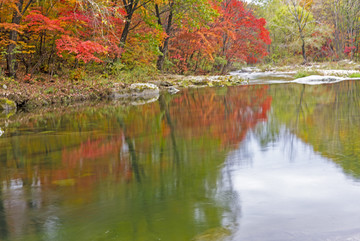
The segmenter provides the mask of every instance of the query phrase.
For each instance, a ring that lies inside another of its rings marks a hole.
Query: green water
[[[169,240],[343,240],[360,238],[360,136],[360,85],[353,80],[330,85],[281,84],[185,90],[176,95],[162,95],[158,101],[140,106],[122,105],[116,102],[103,103],[92,106],[74,107],[37,114],[22,113],[11,116],[9,120],[2,120],[0,127],[4,132],[0,138],[0,240]]]

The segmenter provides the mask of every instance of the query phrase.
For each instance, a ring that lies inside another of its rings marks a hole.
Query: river
[[[331,84],[311,85],[290,83],[246,85],[235,87],[185,89],[175,95],[163,95],[155,102],[139,106],[120,104],[116,102],[102,103],[98,105],[69,108],[65,111],[54,111],[22,118],[17,114],[2,122],[0,142],[0,240],[125,240],[203,241],[232,240],[258,241],[307,240],[360,240],[360,91],[360,83],[349,80]]]

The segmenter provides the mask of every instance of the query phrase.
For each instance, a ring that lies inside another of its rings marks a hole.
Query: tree
[[[16,53],[15,55],[18,38],[18,34],[21,33],[21,29],[20,24],[24,14],[25,14],[34,0],[12,0],[7,2],[1,1],[2,7],[7,7],[11,9],[12,13],[12,17],[10,23],[6,25],[2,21],[2,27],[9,31],[8,43],[6,52],[7,70],[9,77],[15,77],[17,68]]]
[[[163,43],[158,47],[161,53],[158,57],[157,64],[157,69],[162,70],[169,46],[169,42],[171,38],[175,31],[179,31],[184,27],[187,29],[198,29],[210,23],[214,20],[217,15],[217,10],[212,2],[208,0],[163,0],[165,1],[155,2],[154,7],[154,12],[157,18],[157,22],[163,29],[167,36]]]
[[[192,28],[190,23],[181,29],[177,29],[171,42],[172,46],[170,50],[171,54],[170,56],[181,74],[192,66],[192,70],[198,72],[208,72],[214,70],[225,73],[233,62],[242,62],[255,63],[267,54],[267,46],[271,41],[269,37],[269,33],[265,27],[266,22],[265,19],[255,17],[250,9],[247,9],[245,5],[242,1],[234,0],[225,0],[221,4],[217,9],[219,14],[215,21],[200,28]]]
[[[326,10],[326,16],[328,16],[328,22],[334,26],[334,45],[338,58],[347,57],[353,58],[354,54],[358,52],[359,48],[360,20],[360,0],[345,0],[343,1],[335,0],[333,1],[325,1],[322,8]]]
[[[302,43],[301,47],[302,51],[303,60],[303,64],[307,64],[307,59],[305,45],[305,36],[306,38],[305,32],[305,28],[308,24],[310,19],[310,12],[306,10],[307,1],[306,0],[300,1],[302,0],[285,0],[285,5],[286,3],[289,12],[292,16],[295,23],[297,27],[298,33]]]
[[[222,38],[221,43],[221,50],[220,55],[225,57],[228,63],[222,67],[223,74],[233,61],[244,61],[253,63],[256,62],[267,54],[267,47],[271,42],[268,30],[265,28],[266,20],[262,18],[256,18],[251,10],[247,9],[242,1],[234,0],[224,0],[221,5],[222,12],[221,15],[217,21],[217,25],[221,27],[222,31],[221,34]]]
[[[168,48],[170,37],[172,30],[173,19],[174,11],[174,7],[175,1],[171,0],[164,4],[166,5],[165,6],[166,10],[162,10],[160,13],[160,9],[159,4],[155,3],[155,12],[157,19],[159,25],[164,29],[167,36],[166,37],[164,41],[159,47],[160,55],[158,56],[157,63],[157,69],[161,71],[163,68],[164,62],[168,49]],[[167,11],[168,13],[166,14],[168,14],[166,18],[162,20],[162,16],[160,16],[166,12]]]

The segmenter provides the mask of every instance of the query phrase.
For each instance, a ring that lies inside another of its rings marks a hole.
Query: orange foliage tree
[[[270,43],[268,32],[264,27],[266,20],[255,18],[251,11],[246,9],[246,5],[238,0],[225,0],[221,3],[209,0],[133,0],[120,1],[110,0],[62,0],[56,1],[36,0],[0,0],[0,51],[5,58],[1,64],[5,66],[6,72],[9,76],[16,77],[18,70],[31,75],[38,72],[60,75],[64,68],[75,68],[93,63],[91,66],[98,66],[102,72],[115,61],[120,61],[125,68],[132,69],[138,65],[150,66],[155,69],[162,70],[166,57],[172,62],[174,71],[182,73],[190,70],[197,72],[224,69],[234,61],[246,61],[251,63],[255,62],[266,54],[266,45]],[[210,64],[212,68],[204,68]]]

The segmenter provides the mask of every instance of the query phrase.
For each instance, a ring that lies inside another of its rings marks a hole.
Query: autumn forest
[[[222,0],[46,0],[0,0],[0,25],[1,75],[28,79],[35,74],[42,73],[52,77],[65,76],[71,79],[81,79],[84,72],[91,70],[105,78],[118,75],[122,72],[141,71],[146,73],[159,71],[168,73],[185,74],[225,73],[240,64],[270,63],[279,64],[297,58],[304,63],[311,61],[334,61],[346,58],[358,58],[359,49],[360,5],[358,1],[348,0],[344,1],[328,0],[260,0],[254,1]]]

